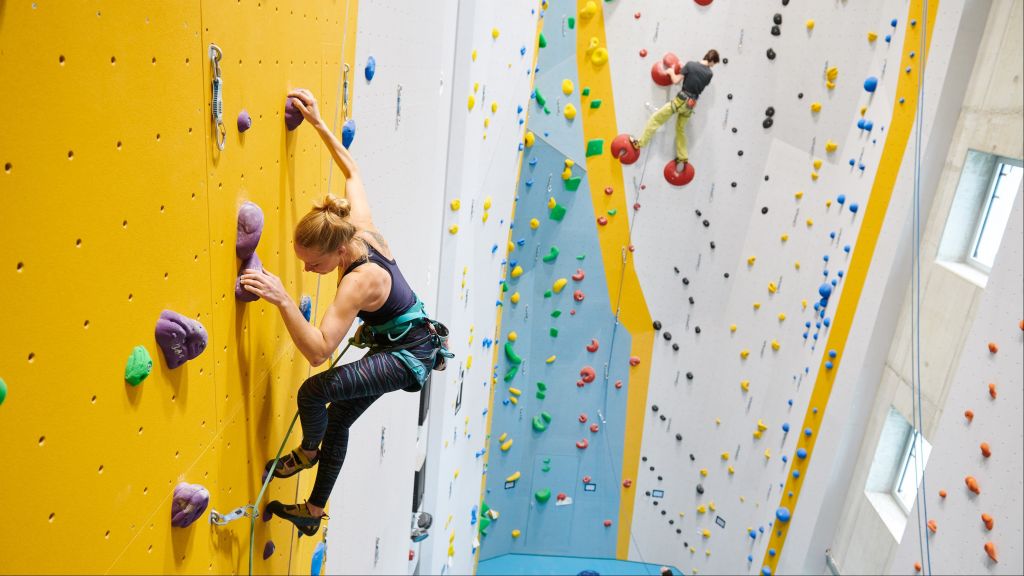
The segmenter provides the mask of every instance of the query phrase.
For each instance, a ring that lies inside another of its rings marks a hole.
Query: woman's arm
[[[292,91],[288,94],[288,98],[293,98],[295,107],[299,109],[303,116],[316,130],[328,148],[334,160],[346,178],[346,192],[345,197],[349,201],[351,208],[350,218],[358,227],[371,230],[375,230],[372,220],[370,208],[361,177],[354,159],[342,143],[321,118],[315,97],[309,90],[300,88]]]

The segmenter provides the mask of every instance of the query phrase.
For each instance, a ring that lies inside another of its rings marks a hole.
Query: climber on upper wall
[[[275,477],[286,478],[319,464],[314,485],[306,504],[286,505],[273,500],[266,510],[296,525],[301,532],[310,536],[318,530],[324,510],[345,458],[351,425],[372,403],[386,393],[398,390],[419,391],[432,369],[443,369],[445,357],[452,357],[445,347],[447,328],[425,316],[423,306],[399,270],[389,246],[373,222],[367,196],[354,158],[321,119],[316,100],[309,90],[297,89],[287,95],[305,119],[319,134],[346,178],[346,199],[329,194],[298,222],[294,234],[294,251],[307,270],[320,274],[339,273],[337,293],[318,327],[307,322],[278,277],[264,270],[246,270],[240,280],[245,289],[276,305],[297,348],[315,367],[330,359],[358,316],[365,323],[357,330],[354,345],[371,348],[368,354],[359,360],[330,369],[307,379],[298,390],[297,401],[303,436],[300,446],[281,458],[271,472]],[[273,459],[267,465],[268,472],[273,465]]]
[[[685,166],[688,162],[688,156],[685,132],[685,126],[692,114],[702,91],[710,84],[713,76],[712,68],[721,60],[716,49],[710,49],[700,62],[691,61],[686,63],[678,74],[671,66],[666,70],[672,84],[681,83],[681,89],[678,95],[654,113],[648,121],[643,133],[639,139],[631,137],[629,142],[638,150],[646,146],[655,133],[673,114],[677,114],[676,131],[676,163]]]

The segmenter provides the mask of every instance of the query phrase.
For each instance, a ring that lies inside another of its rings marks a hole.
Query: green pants
[[[683,162],[688,162],[688,157],[685,130],[685,126],[693,113],[693,109],[689,107],[683,99],[677,97],[667,103],[651,116],[638,142],[640,148],[645,147],[656,132],[673,114],[677,114],[676,125],[676,159]]]

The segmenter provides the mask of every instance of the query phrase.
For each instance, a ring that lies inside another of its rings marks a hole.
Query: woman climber
[[[712,67],[719,62],[720,58],[716,50],[710,49],[700,62],[689,61],[678,74],[671,67],[667,71],[672,84],[681,83],[681,90],[675,98],[667,103],[652,115],[639,139],[631,137],[630,142],[634,148],[638,150],[646,146],[655,133],[673,114],[677,114],[675,148],[676,146],[676,163],[685,166],[688,162],[685,127],[696,106],[699,96],[711,81],[713,76]]]
[[[364,323],[357,331],[352,344],[371,350],[360,360],[329,369],[306,380],[298,390],[297,401],[303,436],[300,446],[280,458],[272,472],[277,478],[286,478],[319,464],[312,492],[305,504],[286,505],[276,500],[268,504],[267,511],[295,524],[304,535],[316,534],[328,499],[342,467],[346,454],[350,427],[366,409],[385,393],[401,390],[419,391],[432,369],[443,369],[445,357],[451,357],[445,346],[445,326],[426,317],[423,306],[400,271],[385,240],[373,222],[364,187],[354,159],[321,119],[316,100],[310,90],[298,89],[287,94],[307,122],[318,132],[346,178],[346,199],[329,194],[299,221],[294,234],[295,255],[304,262],[306,271],[325,274],[338,270],[340,277],[335,298],[324,314],[319,328],[307,322],[277,276],[265,270],[246,269],[240,280],[245,289],[277,306],[290,335],[300,352],[316,367],[330,359],[358,316]],[[265,466],[268,471],[273,467],[273,459]]]

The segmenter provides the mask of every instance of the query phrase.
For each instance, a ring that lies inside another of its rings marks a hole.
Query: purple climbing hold
[[[244,288],[241,283],[241,275],[248,269],[258,270],[263,271],[262,264],[256,253],[253,253],[250,257],[243,262],[239,270],[239,275],[236,279],[235,292],[236,299],[243,302],[252,302],[259,299],[258,295]]]
[[[243,109],[239,114],[237,120],[237,127],[239,132],[243,133],[249,129],[252,125],[252,120],[248,112]]]
[[[285,115],[285,123],[288,130],[291,131],[295,130],[303,121],[303,116],[301,112],[293,103],[293,98],[286,98]]]
[[[253,254],[260,239],[264,223],[264,215],[261,209],[257,204],[247,201],[239,208],[237,224],[236,255],[239,259],[245,260]]]
[[[171,512],[171,522],[173,527],[187,527],[197,520],[205,511],[209,503],[210,494],[206,488],[198,484],[190,484],[186,482],[181,482],[174,489]]]
[[[158,344],[163,352],[169,368],[173,369],[196,357],[205,350],[207,343],[207,333],[203,325],[198,321],[169,310],[163,310],[155,328],[155,336]]]
[[[270,558],[274,554],[276,547],[272,540],[268,540],[265,545],[263,552],[263,559],[266,560]]]

